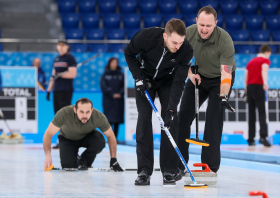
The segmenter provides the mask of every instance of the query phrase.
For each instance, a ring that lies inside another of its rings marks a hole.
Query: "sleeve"
[[[127,46],[124,51],[125,58],[129,68],[132,74],[134,79],[136,79],[143,75],[142,74],[140,67],[140,64],[136,57],[141,51],[145,51],[144,42],[145,44],[145,37],[144,33],[145,29],[136,33],[133,37],[130,42]]]
[[[97,128],[98,128],[103,132],[107,131],[111,126],[109,122],[108,121],[107,117],[102,113],[98,111],[97,112],[97,116],[98,118],[96,124],[97,122]]]
[[[125,74],[121,73],[122,76],[121,85],[120,89],[118,93],[122,96],[124,95],[124,75]]]
[[[226,39],[222,45],[221,49],[220,50],[220,61],[221,65],[234,65],[234,57],[235,51],[232,39],[230,38],[226,38]]]
[[[169,102],[167,110],[172,110],[175,112],[177,112],[177,107],[179,102],[182,95],[183,89],[184,89],[185,81],[188,75],[188,72],[193,55],[193,50],[191,45],[189,43],[189,48],[187,52],[186,51],[186,55],[184,58],[178,66],[177,70],[174,77],[170,95]]]
[[[112,98],[114,93],[113,94],[112,89],[111,87],[107,85],[105,78],[105,74],[104,73],[101,77],[100,84],[101,89],[103,93],[103,94],[110,95]]]
[[[64,114],[66,114],[64,109],[63,108],[59,110],[55,115],[54,119],[52,121],[53,124],[57,127],[61,128],[63,125],[64,124],[66,115]]]
[[[250,61],[249,61],[246,66],[246,69],[249,70],[250,65]]]
[[[74,56],[71,54],[69,57],[68,62],[67,60],[68,64],[68,67],[76,67],[77,65],[77,63]]]
[[[263,62],[269,65],[270,68],[271,61],[268,59],[267,59]]]

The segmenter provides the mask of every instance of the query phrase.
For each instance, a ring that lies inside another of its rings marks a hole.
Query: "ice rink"
[[[162,185],[162,175],[158,170],[152,174],[150,186],[135,186],[134,181],[137,176],[136,172],[103,172],[90,170],[86,171],[68,172],[60,170],[55,170],[48,172],[43,172],[44,156],[44,152],[41,144],[5,145],[0,144],[0,168],[1,172],[0,183],[0,197],[102,197],[188,197],[197,198],[236,197],[240,198],[249,197],[249,191],[258,190],[266,192],[269,198],[280,198],[280,192],[279,188],[280,182],[280,166],[272,164],[230,159],[222,158],[221,168],[218,172],[218,181],[217,185],[202,189],[185,189],[183,180],[178,181],[176,186],[168,187]],[[120,164],[123,168],[137,168],[135,147],[118,145],[118,150],[117,157]],[[109,168],[109,163],[110,159],[108,146],[98,155],[93,165],[94,168]],[[59,154],[59,150],[52,150],[53,163],[54,167],[60,167]],[[200,155],[191,155],[189,165],[200,161]],[[155,149],[155,168],[159,168],[159,151]],[[191,170],[198,169],[191,166],[189,166]]]

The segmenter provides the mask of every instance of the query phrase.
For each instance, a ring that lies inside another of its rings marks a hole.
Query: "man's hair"
[[[80,98],[80,99],[76,101],[75,108],[77,109],[78,108],[78,104],[81,103],[81,104],[90,103],[93,108],[93,106],[92,101],[87,98]]]
[[[198,18],[200,14],[205,11],[206,14],[213,14],[214,16],[215,22],[217,19],[217,13],[215,9],[213,7],[209,6],[204,6],[206,7],[202,7],[198,12],[197,16]]]
[[[260,53],[271,52],[272,52],[271,48],[267,45],[265,44],[261,46],[260,49]]]
[[[183,21],[178,19],[173,18],[167,22],[165,28],[165,34],[166,32],[169,36],[170,35],[174,32],[175,32],[179,35],[181,36],[185,36],[186,34],[186,27]]]

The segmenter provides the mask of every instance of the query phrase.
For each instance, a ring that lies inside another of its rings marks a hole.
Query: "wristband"
[[[221,82],[221,85],[226,83],[230,85],[231,87],[231,79],[227,78],[225,80],[224,78]]]

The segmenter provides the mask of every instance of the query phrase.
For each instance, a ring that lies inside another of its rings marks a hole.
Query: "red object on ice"
[[[268,198],[267,194],[265,192],[261,191],[252,191],[248,193],[250,194],[248,195],[253,196],[262,195],[263,197],[264,198]]]
[[[203,167],[206,169],[204,170],[191,170],[191,172],[213,172],[206,163],[194,163],[193,166],[198,167]]]

